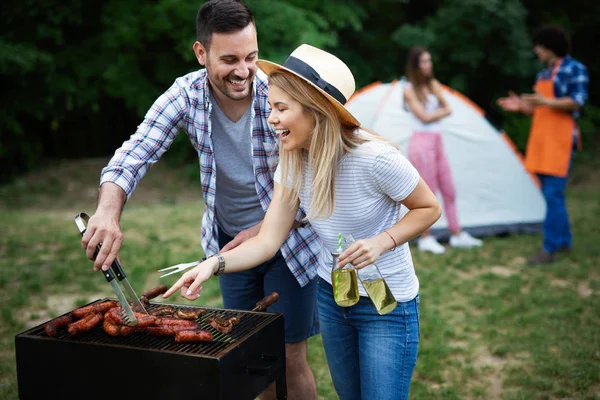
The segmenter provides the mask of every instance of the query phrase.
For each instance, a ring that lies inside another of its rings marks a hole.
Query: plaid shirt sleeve
[[[185,96],[180,88],[175,84],[157,99],[147,113],[143,121],[138,127],[135,133],[117,149],[107,166],[102,170],[100,184],[107,182],[113,182],[122,188],[126,192],[128,200],[136,186],[153,164],[158,161],[164,152],[168,149],[178,133],[184,128],[184,118],[186,114],[187,104]]]
[[[578,62],[573,62],[566,71],[567,73],[565,79],[566,83],[566,95],[572,98],[574,101],[583,106],[587,100],[588,96],[588,91],[589,77],[588,72],[585,66]]]

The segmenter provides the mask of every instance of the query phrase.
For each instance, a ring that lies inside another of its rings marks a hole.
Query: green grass
[[[600,188],[580,185],[569,190],[569,204],[576,246],[571,254],[561,254],[558,263],[545,267],[529,267],[524,260],[540,246],[540,235],[524,235],[486,239],[483,248],[471,251],[448,250],[445,256],[427,255],[412,251],[421,285],[421,341],[417,366],[411,389],[411,399],[600,399],[600,228]],[[36,203],[30,196],[26,206],[0,208],[0,399],[18,399],[14,344],[14,336],[25,329],[91,300],[113,295],[102,277],[92,271],[90,262],[85,259],[73,218],[82,205],[67,207]],[[140,291],[160,284],[158,268],[197,259],[201,254],[199,240],[201,205],[198,201],[181,201],[161,195],[162,202],[131,201],[123,215],[122,224],[126,240],[121,253],[121,260],[134,286]],[[319,336],[309,341],[309,360],[317,380],[320,399],[336,399]],[[217,279],[213,279],[206,285],[199,303],[210,306],[222,305]],[[169,277],[164,283],[173,283],[177,277]],[[93,212],[92,205],[86,204],[87,212]],[[176,302],[190,303],[177,297]]]

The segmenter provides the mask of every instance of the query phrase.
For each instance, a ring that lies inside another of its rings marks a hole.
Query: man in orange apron
[[[510,92],[508,97],[499,99],[498,103],[504,110],[518,112],[533,116],[526,152],[525,166],[528,171],[537,174],[547,206],[546,216],[543,227],[544,235],[543,247],[527,261],[531,265],[553,263],[556,251],[571,250],[572,238],[565,199],[565,192],[573,151],[576,147],[580,148],[580,135],[576,121],[580,114],[580,109],[587,99],[588,73],[585,66],[569,56],[570,42],[568,34],[561,28],[554,26],[546,26],[537,31],[533,38],[534,51],[538,58],[547,66],[538,74],[533,94],[524,94],[520,96]]]

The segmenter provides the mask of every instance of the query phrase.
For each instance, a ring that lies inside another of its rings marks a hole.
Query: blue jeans
[[[567,177],[559,177],[555,176],[538,174],[540,181],[547,208],[546,215],[543,225],[544,240],[543,245],[544,249],[549,252],[554,252],[563,247],[571,247],[572,243],[572,236],[570,226],[568,213],[566,208],[565,191],[567,183]]]
[[[565,192],[567,184],[568,176],[560,177],[551,175],[537,174],[541,184],[542,193],[545,199],[547,208],[545,219],[543,225],[544,241],[543,246],[546,251],[550,252],[554,252],[562,248],[570,248],[572,245],[572,236],[570,227],[569,218],[566,206]],[[572,153],[569,168],[573,158]]]
[[[361,297],[358,303],[351,307],[340,307],[334,301],[331,285],[319,277],[319,285],[317,293],[321,332],[326,355],[334,386],[340,400],[403,400],[408,399],[410,383],[417,358],[419,338],[419,296],[412,300],[404,303],[399,303],[395,310],[385,315],[378,315],[369,298]]]

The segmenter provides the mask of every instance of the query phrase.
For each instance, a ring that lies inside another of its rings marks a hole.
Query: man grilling
[[[198,153],[200,165],[200,177],[205,205],[202,221],[201,242],[206,256],[218,256],[218,252],[233,248],[259,232],[260,225],[270,202],[274,187],[272,177],[278,154],[277,135],[267,121],[270,111],[267,99],[267,80],[255,65],[258,54],[257,35],[252,12],[243,2],[234,0],[211,0],[202,5],[197,15],[197,40],[193,46],[195,57],[205,68],[177,78],[172,86],[156,100],[135,132],[116,152],[101,174],[100,189],[96,212],[89,222],[82,244],[91,260],[98,244],[103,244],[94,264],[94,269],[106,269],[118,255],[123,239],[119,221],[125,203],[149,168],[166,152],[179,132],[184,131]],[[316,384],[306,359],[306,339],[319,332],[316,310],[316,275],[317,257],[320,247],[317,237],[311,227],[302,227],[298,223],[278,253],[269,261],[251,270],[220,276],[220,284],[225,308],[251,309],[257,301],[273,291],[280,293],[280,300],[268,310],[285,314],[287,387],[290,399],[317,399]],[[276,398],[273,385],[261,395],[261,399]]]

